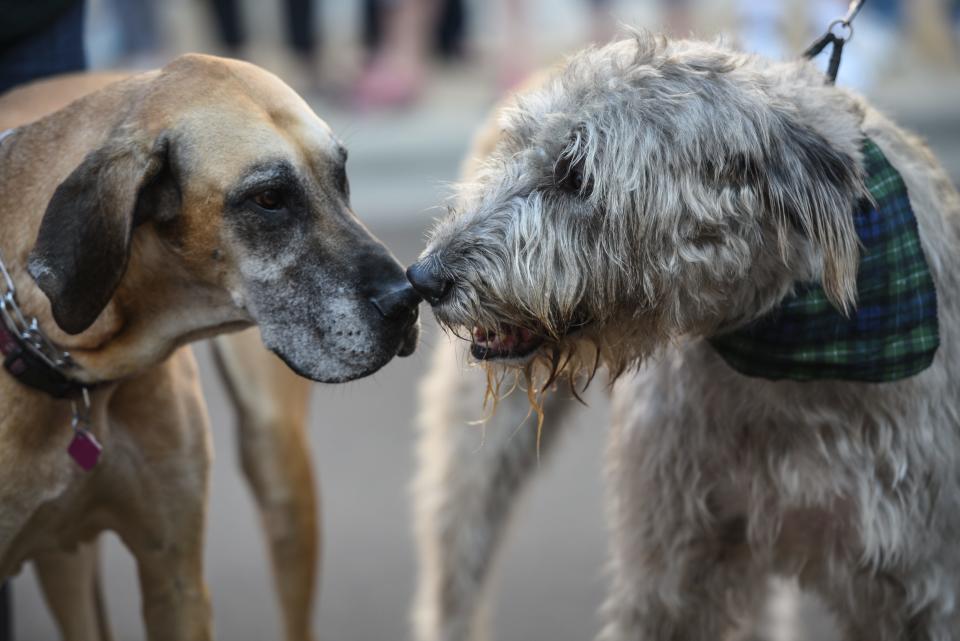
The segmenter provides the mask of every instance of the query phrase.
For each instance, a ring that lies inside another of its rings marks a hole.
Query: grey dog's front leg
[[[482,401],[487,383],[482,368],[467,369],[461,348],[440,336],[432,369],[421,388],[420,440],[418,450],[418,472],[415,484],[415,510],[419,558],[419,583],[414,615],[415,637],[418,641],[481,641],[487,637],[483,600],[489,570],[519,491],[537,468],[536,416],[532,416],[527,395],[520,389],[501,400],[493,416],[482,424],[469,424],[484,416]],[[539,454],[545,455],[561,430],[561,420],[573,402],[554,394],[545,405],[545,420]]]

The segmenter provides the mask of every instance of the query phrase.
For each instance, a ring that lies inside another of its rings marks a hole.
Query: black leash
[[[830,23],[825,34],[819,38],[804,52],[803,56],[808,59],[812,59],[821,53],[828,46],[832,44],[832,48],[827,70],[827,84],[835,84],[841,60],[844,45],[851,40],[854,34],[852,22],[865,4],[866,0],[851,0],[846,16],[837,19]],[[834,31],[838,26],[842,29],[840,35]]]

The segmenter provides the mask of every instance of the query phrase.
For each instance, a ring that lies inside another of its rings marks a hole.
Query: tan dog
[[[306,430],[310,380],[295,375],[283,362],[264,348],[257,328],[218,336],[213,342],[215,358],[236,410],[242,468],[258,505],[269,547],[287,641],[311,640],[312,613],[321,554],[318,504]],[[47,601],[62,629],[97,631],[93,638],[110,639],[110,631],[98,584],[98,556],[95,546],[83,546],[75,553],[49,553],[37,558],[35,565]],[[126,73],[103,72],[63,76],[38,83],[3,96],[0,129],[32,121],[56,111],[78,98],[130,76]]]
[[[0,250],[16,286],[19,306],[59,348],[69,351],[78,366],[67,372],[73,380],[93,386],[90,431],[103,446],[103,457],[92,472],[83,472],[64,452],[71,438],[71,404],[26,387],[5,372],[0,373],[0,393],[5,411],[0,418],[0,576],[10,576],[28,558],[47,559],[105,529],[114,529],[136,557],[142,588],[149,639],[209,639],[210,617],[201,564],[209,433],[191,354],[177,347],[191,340],[258,322],[266,343],[297,371],[319,380],[338,382],[366,375],[413,348],[417,336],[416,303],[395,260],[356,220],[349,208],[342,149],[324,123],[281,81],[249,64],[187,55],[164,69],[112,84],[37,122],[20,127],[0,143]],[[25,118],[19,107],[46,91],[42,83],[0,99],[0,127],[19,126]],[[98,638],[89,617],[60,618],[66,639]],[[67,579],[53,585],[68,591]]]

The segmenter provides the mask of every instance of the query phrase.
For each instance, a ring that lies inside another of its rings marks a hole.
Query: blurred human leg
[[[506,93],[515,88],[523,82],[531,72],[533,65],[531,58],[529,21],[527,0],[503,0],[501,6],[500,29],[501,39],[500,43],[498,83],[501,92]]]
[[[316,20],[316,6],[313,0],[285,0],[285,20],[287,41],[304,78],[304,85],[317,89],[321,88],[321,73],[318,54],[322,40],[321,30]]]
[[[115,55],[122,57],[123,68],[132,65],[136,67],[156,67],[160,62],[153,59],[161,45],[161,41],[155,0],[110,0],[108,4],[116,19],[119,42]]]
[[[420,95],[425,81],[426,58],[430,41],[428,36],[429,28],[435,18],[438,5],[436,0],[392,0],[379,2],[382,13],[382,44],[370,60],[357,85],[356,102],[361,108],[373,108],[398,107],[408,105]]]
[[[20,12],[19,21],[7,16],[0,32],[0,94],[17,85],[52,75],[86,69],[86,58],[83,37],[84,15],[85,6],[83,0],[61,3],[46,3],[49,7],[38,5]],[[9,583],[0,583],[0,641],[12,640],[12,626],[11,589]]]
[[[464,55],[464,41],[466,33],[467,15],[467,8],[464,0],[441,0],[439,5],[434,38],[434,46],[437,53],[445,59],[456,58]]]
[[[289,44],[293,51],[302,57],[308,57],[313,56],[317,48],[317,40],[315,20],[315,8],[313,0],[286,0],[286,24]]]
[[[232,53],[236,53],[246,43],[246,36],[242,9],[236,0],[210,0],[219,36],[222,42]]]
[[[591,16],[591,32],[590,36],[591,42],[602,44],[611,41],[616,35],[616,22],[613,16],[611,0],[587,0],[590,6]]]
[[[662,9],[664,13],[663,18],[663,22],[666,29],[669,33],[677,37],[684,37],[689,36],[693,27],[693,23],[690,8],[690,0],[661,0]]]
[[[50,15],[37,14],[38,24],[31,25],[25,33],[11,34],[8,42],[0,38],[0,93],[20,84],[47,76],[86,69],[86,57],[83,39],[84,16],[85,10],[84,1],[72,2]],[[10,20],[3,31],[8,33],[13,20],[4,16],[4,21]]]
[[[916,0],[909,3],[904,3],[903,7],[911,41],[914,46],[925,60],[943,66],[956,67],[958,61],[957,48],[950,18],[951,10],[948,0]]]

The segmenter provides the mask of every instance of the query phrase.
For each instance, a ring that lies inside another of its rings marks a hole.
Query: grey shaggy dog
[[[505,107],[479,147],[450,215],[439,222],[419,262],[408,273],[446,328],[473,341],[472,350],[495,374],[517,368],[530,397],[545,416],[542,442],[533,430],[517,429],[530,411],[527,394],[502,397],[479,452],[464,421],[476,418],[486,381],[482,372],[463,372],[455,344],[441,341],[433,371],[423,386],[421,466],[415,492],[422,573],[414,620],[420,641],[483,639],[481,597],[493,555],[518,492],[556,436],[567,407],[549,388],[556,375],[576,380],[600,364],[612,374],[615,411],[608,452],[609,523],[612,530],[611,589],[603,611],[602,641],[717,640],[763,602],[771,575],[794,577],[833,611],[846,640],[960,640],[960,281],[960,198],[942,169],[924,146],[848,91],[825,85],[822,73],[804,62],[777,63],[708,43],[640,36],[581,52]],[[758,318],[782,301],[799,281],[818,281],[839,311],[855,307],[859,244],[849,213],[865,192],[860,146],[867,135],[905,179],[939,301],[940,347],[932,366],[918,375],[892,383],[768,381],[735,373],[704,339]]]

